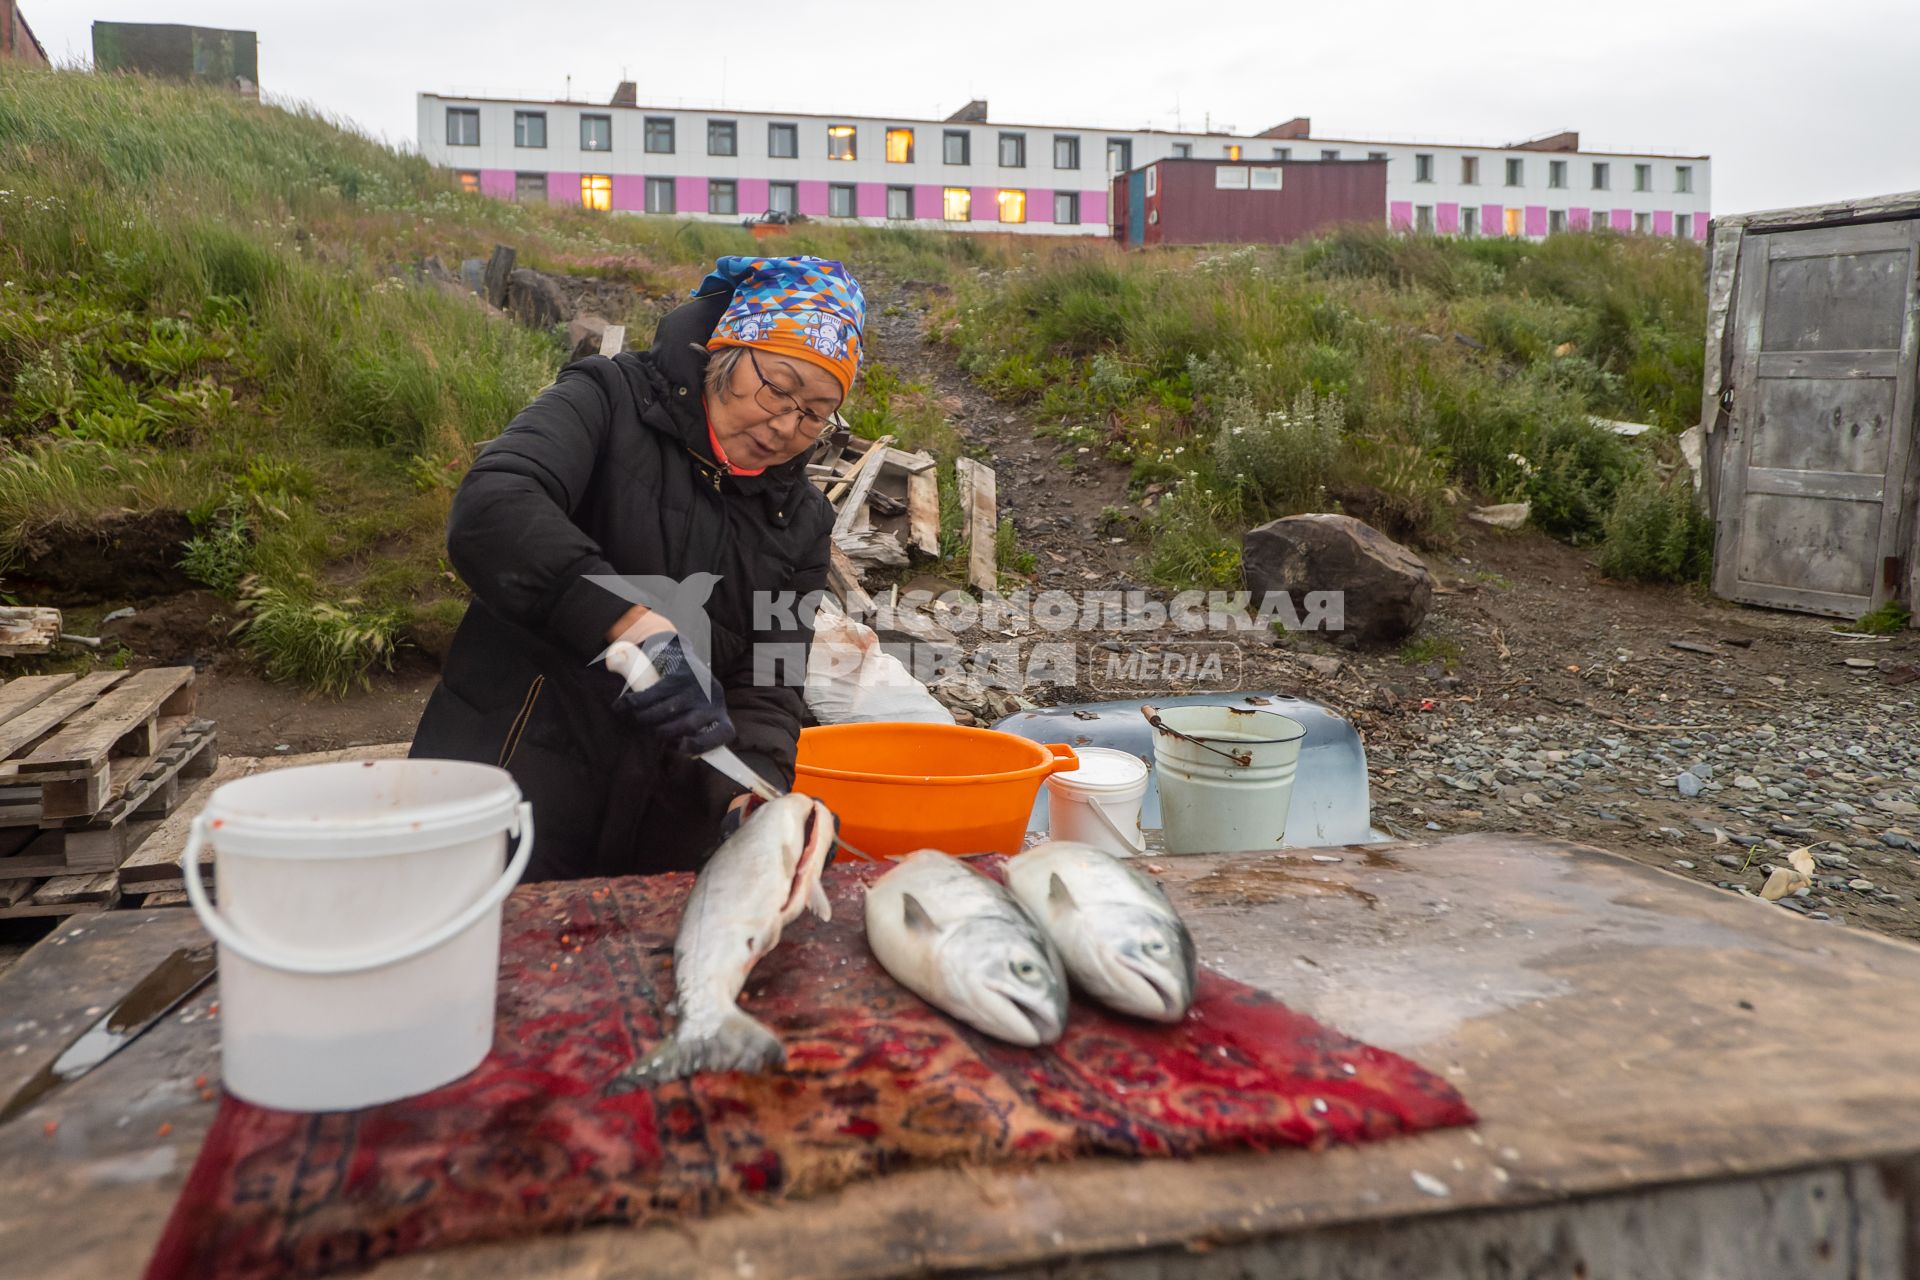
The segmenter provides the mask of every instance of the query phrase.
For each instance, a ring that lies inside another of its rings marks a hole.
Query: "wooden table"
[[[445,1277],[870,1277],[984,1272],[1035,1277],[1278,1277],[1302,1280],[1524,1276],[1754,1279],[1920,1277],[1920,948],[1815,922],[1589,849],[1527,837],[1478,837],[1322,852],[1164,859],[1206,962],[1355,1034],[1448,1074],[1482,1113],[1481,1126],[1357,1148],[1137,1163],[1102,1158],[1027,1171],[925,1170],[890,1176],[828,1197],[729,1214],[679,1229],[614,1229],[420,1255],[377,1268],[381,1280]],[[114,1060],[0,1132],[0,1274],[51,1280],[137,1275],[213,1114],[191,1082],[217,1071],[216,1023],[177,1015]],[[114,913],[68,923],[0,981],[0,1089],[9,1089],[85,1018],[198,928],[185,912]]]

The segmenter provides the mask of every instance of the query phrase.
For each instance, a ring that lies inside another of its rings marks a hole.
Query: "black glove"
[[[731,742],[736,734],[717,686],[710,686],[711,692],[702,690],[692,662],[683,649],[677,632],[660,631],[641,641],[639,647],[659,674],[659,681],[645,689],[623,691],[615,705],[632,722],[662,740],[671,750],[693,757]]]

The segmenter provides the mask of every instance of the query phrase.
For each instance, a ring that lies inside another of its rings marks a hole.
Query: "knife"
[[[151,970],[109,1010],[69,1042],[55,1058],[19,1087],[0,1109],[0,1125],[16,1117],[52,1091],[85,1075],[153,1026],[212,977],[216,968],[214,944],[210,943],[178,949]]]
[[[772,801],[786,794],[748,765],[728,746],[723,745],[696,756],[701,760],[763,801]],[[609,669],[622,676],[632,690],[645,689],[659,680],[658,673],[642,650],[630,641],[616,641],[605,651],[604,658]],[[836,841],[841,848],[863,860],[876,862],[881,860],[839,839],[836,829]]]

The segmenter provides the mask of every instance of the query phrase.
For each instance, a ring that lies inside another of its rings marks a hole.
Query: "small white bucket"
[[[1148,785],[1147,764],[1129,752],[1103,748],[1078,748],[1079,769],[1052,775],[1047,781],[1050,839],[1084,843],[1118,856],[1131,856],[1145,849],[1140,823],[1141,804]]]
[[[1154,745],[1164,837],[1168,853],[1205,853],[1278,848],[1283,842],[1304,727],[1290,718],[1271,712],[1231,706],[1191,705],[1159,709]]]
[[[502,903],[527,866],[533,843],[532,811],[504,769],[450,760],[402,759],[297,767],[223,784],[194,821],[182,860],[188,897],[218,947],[223,1078],[232,1093],[257,1105],[293,1111],[327,1111],[371,1106],[427,1091],[466,1075],[492,1047]],[[202,844],[213,846],[221,906],[212,905],[197,869]],[[520,837],[511,861],[501,870],[509,835]]]

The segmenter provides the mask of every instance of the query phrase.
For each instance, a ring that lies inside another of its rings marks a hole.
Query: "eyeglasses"
[[[830,418],[821,416],[803,407],[791,393],[769,381],[760,367],[752,348],[746,347],[748,359],[761,384],[755,393],[756,403],[775,418],[791,414],[797,415],[797,432],[806,440],[816,440],[833,425]]]

